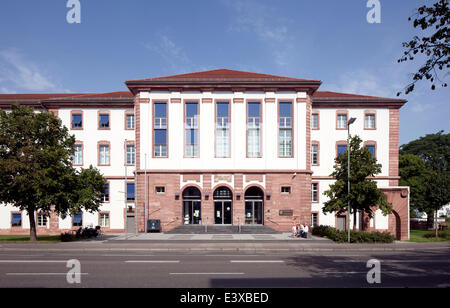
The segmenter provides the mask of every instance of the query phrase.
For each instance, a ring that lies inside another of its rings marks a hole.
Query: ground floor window
[[[103,228],[109,228],[110,224],[110,217],[109,213],[100,213],[100,226]]]
[[[11,223],[12,227],[21,227],[22,225],[22,214],[20,213],[13,213],[12,215],[12,219]]]
[[[47,225],[47,216],[43,214],[39,213],[38,215],[37,213],[37,223],[38,227],[46,227]]]
[[[318,213],[312,213],[312,217],[311,224],[312,227],[317,227],[318,225]]]
[[[75,227],[81,227],[82,225],[82,214],[74,214],[72,220],[72,226]]]

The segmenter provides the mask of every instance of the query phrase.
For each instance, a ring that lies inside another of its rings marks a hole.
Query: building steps
[[[163,233],[170,234],[206,234],[204,233],[213,234],[239,234],[239,227],[237,226],[208,225],[206,233],[204,225],[183,225],[175,228],[169,231]],[[250,225],[241,226],[240,234],[279,234],[282,233],[266,226],[262,225],[256,225],[248,226]]]

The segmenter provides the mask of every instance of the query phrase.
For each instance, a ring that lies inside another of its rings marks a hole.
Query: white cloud
[[[244,32],[253,33],[260,42],[262,42],[273,56],[275,64],[281,67],[285,67],[289,65],[291,55],[294,54],[294,38],[288,30],[293,21],[286,18],[273,7],[268,6],[258,2],[248,0],[244,1],[240,0],[234,0],[232,1],[223,1],[224,4],[232,8],[235,12],[230,30],[236,32]],[[283,45],[283,51],[280,51],[280,45]]]
[[[45,76],[42,70],[39,66],[25,59],[23,55],[19,51],[12,49],[5,50],[0,50],[0,85],[2,91],[10,93],[18,91],[55,91],[60,90],[48,76]]]
[[[167,70],[173,73],[186,73],[191,71],[194,66],[192,62],[182,48],[173,42],[168,36],[164,35],[158,35],[158,39],[151,43],[145,43],[144,47],[156,54],[163,60]]]

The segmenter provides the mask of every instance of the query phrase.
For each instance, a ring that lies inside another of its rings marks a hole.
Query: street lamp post
[[[351,151],[350,142],[350,125],[354,123],[356,120],[356,118],[350,118],[347,124],[348,132],[348,138],[347,145],[348,151],[347,149],[348,157],[348,204],[348,208],[347,212],[348,216],[347,223],[348,227],[348,240],[349,244],[351,242],[350,235],[350,223],[351,213],[350,194],[350,155]]]

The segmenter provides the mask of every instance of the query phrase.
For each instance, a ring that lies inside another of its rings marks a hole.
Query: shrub
[[[76,236],[74,234],[68,233],[61,233],[60,238],[61,242],[69,242],[74,241],[76,240]]]
[[[350,239],[351,243],[391,243],[395,241],[395,237],[387,232],[377,232],[355,231],[350,231]],[[348,241],[348,235],[347,231],[343,231],[327,226],[319,226],[313,228],[312,233],[314,235],[328,238],[336,242],[344,243]]]
[[[450,232],[449,230],[446,230],[442,231],[438,231],[438,237],[441,238],[446,239],[450,239]],[[431,232],[427,233],[423,236],[426,238],[435,238],[435,231],[433,231]]]

